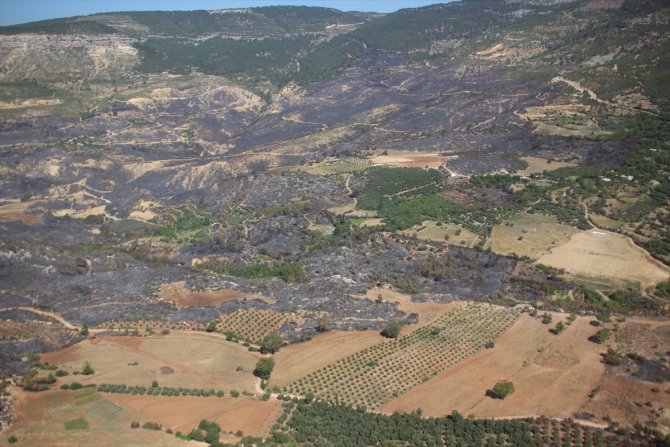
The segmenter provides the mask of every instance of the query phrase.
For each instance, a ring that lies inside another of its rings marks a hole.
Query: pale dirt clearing
[[[549,254],[551,249],[569,242],[571,236],[580,231],[566,225],[560,224],[555,217],[538,214],[521,213],[511,217],[501,225],[496,225],[493,229],[486,246],[498,254],[507,255],[515,254],[519,256],[527,256],[533,259]]]
[[[515,173],[521,176],[528,176],[535,173],[541,173],[545,171],[550,171],[565,167],[574,167],[578,164],[571,162],[551,160],[538,157],[521,157],[520,160],[525,161],[529,166],[525,169]]]
[[[384,340],[378,331],[354,331],[349,332],[333,331],[319,334],[309,341],[283,347],[275,356],[276,364],[271,376],[269,386],[274,387],[282,387],[316,370],[359,351],[374,345]]]
[[[643,288],[653,286],[670,277],[670,269],[659,262],[654,260],[643,250],[634,244],[626,237],[601,229],[593,229],[574,234],[567,243],[552,249],[551,253],[538,258],[537,263],[564,269],[570,274],[601,278],[606,278],[614,282],[628,281],[639,282]]]
[[[66,383],[75,380],[83,384],[92,383],[99,384],[104,383],[149,386],[154,379],[162,386],[215,389],[227,392],[231,390],[254,392],[255,379],[252,372],[260,355],[249,351],[241,345],[226,341],[223,337],[206,334],[173,331],[169,336],[134,337],[112,336],[85,340],[65,349],[41,355],[42,359],[70,371],[81,370],[84,361],[88,361],[95,370],[95,374],[87,376],[68,376],[62,379]]]
[[[221,398],[210,397],[206,398],[196,397],[137,396],[118,394],[108,394],[107,398],[125,409],[137,420],[158,422],[176,432],[189,433],[203,419],[217,422],[221,427],[223,431],[236,431],[241,430],[245,435],[260,436],[268,436],[271,428],[283,411],[280,401],[276,400],[262,401],[245,398],[233,398],[229,396]]]
[[[438,153],[431,153],[411,152],[388,150],[385,155],[383,154],[375,156],[371,159],[374,164],[379,165],[385,165],[399,167],[416,167],[421,168],[426,167],[430,167],[434,168],[439,167],[445,162],[445,158]]]
[[[157,294],[160,299],[172,303],[179,308],[196,306],[199,307],[215,307],[221,304],[232,301],[237,301],[256,300],[269,304],[273,304],[277,301],[271,298],[256,294],[250,294],[233,290],[228,288],[193,292],[186,287],[185,281],[178,282],[161,285]]]
[[[409,412],[421,407],[425,416],[442,416],[456,410],[465,415],[473,414],[477,417],[509,417],[533,415],[544,415],[552,417],[568,417],[587,402],[590,391],[600,383],[605,370],[599,355],[605,347],[589,342],[587,338],[596,331],[589,323],[590,318],[579,318],[557,337],[548,331],[553,325],[543,325],[539,319],[527,315],[522,317],[496,341],[494,349],[486,350],[461,364],[442,373],[387,404],[383,409],[386,414],[397,410]],[[511,380],[517,390],[503,401],[486,397],[486,391],[502,380]],[[559,314],[554,314],[554,324],[558,321]]]

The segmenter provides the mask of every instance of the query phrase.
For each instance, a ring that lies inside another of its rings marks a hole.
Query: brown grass
[[[372,158],[372,163],[379,165],[385,165],[399,167],[416,167],[420,168],[427,167],[439,167],[445,162],[445,158],[437,153],[429,153],[411,152],[388,150],[386,155],[378,155]]]
[[[152,396],[138,396],[118,394],[109,394],[108,399],[128,410],[134,419],[144,421],[156,421],[173,430],[187,433],[198,425],[201,419],[205,419],[217,422],[221,427],[223,431],[236,431],[241,430],[245,435],[260,436],[268,436],[271,428],[282,412],[281,402],[276,400],[262,401],[245,398],[233,398],[228,396],[221,398],[204,398],[180,396],[176,397]]]
[[[570,240],[570,236],[579,231],[569,226],[559,224],[555,217],[535,214],[520,213],[512,217],[502,224],[494,227],[492,233],[487,242],[487,246],[497,253],[505,255],[515,254],[521,256],[527,256],[533,259],[537,259],[542,256],[550,253],[551,248],[565,244]]]
[[[248,352],[243,346],[227,341],[217,334],[194,333],[173,331],[170,335],[163,337],[129,337],[115,336],[90,339],[62,350],[42,355],[43,360],[60,366],[69,371],[80,370],[84,361],[88,361],[96,371],[92,376],[67,376],[62,382],[77,381],[84,384],[91,383],[99,384],[104,383],[149,386],[154,379],[162,386],[223,389],[226,393],[231,389],[254,392],[256,380],[252,373],[260,354]],[[173,372],[169,374],[164,374],[165,366],[171,368]],[[239,366],[242,370],[236,371]]]

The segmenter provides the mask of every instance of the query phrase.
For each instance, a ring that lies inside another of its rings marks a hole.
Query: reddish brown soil
[[[175,431],[186,433],[195,428],[202,419],[215,421],[221,426],[223,431],[230,431],[234,432],[241,430],[245,435],[260,436],[264,437],[268,435],[272,426],[282,412],[281,402],[276,400],[262,401],[243,398],[225,397],[221,398],[142,396],[111,394],[106,396],[111,400],[129,411],[137,420],[158,422]]]
[[[550,326],[544,325],[536,318],[522,316],[517,323],[497,340],[494,349],[484,351],[460,365],[441,374],[387,404],[383,409],[387,414],[397,410],[409,412],[420,407],[427,416],[439,416],[448,414],[454,409],[466,415],[473,414],[479,417],[508,417],[534,415],[566,417],[579,410],[588,400],[588,393],[601,382],[605,369],[599,354],[603,347],[589,342],[587,338],[595,332],[587,318],[579,318],[561,334],[557,336],[548,333]],[[505,400],[492,399],[486,396],[487,391],[500,380],[512,380],[517,390]],[[558,321],[559,313],[554,316],[554,324]]]

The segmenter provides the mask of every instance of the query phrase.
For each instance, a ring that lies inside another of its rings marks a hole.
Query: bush
[[[132,427],[130,428],[138,428],[140,427],[140,423],[136,421],[132,421],[134,422],[131,422],[130,426]]]
[[[552,315],[547,313],[544,313],[542,316],[542,323],[545,324],[550,324],[552,321]]]
[[[239,391],[235,390],[231,390],[230,393],[231,397],[235,398],[239,397],[240,394]]]
[[[513,383],[509,381],[501,381],[496,384],[492,389],[490,394],[494,397],[500,399],[505,399],[509,395],[513,393],[515,389]]]
[[[596,343],[601,344],[603,343],[611,337],[611,332],[608,328],[603,328],[599,330],[591,337],[590,336],[590,340]]]
[[[8,443],[13,444],[17,442],[18,440],[18,439],[15,435],[11,435],[7,438],[8,442]]]
[[[401,327],[400,323],[396,322],[390,322],[388,323],[387,323],[382,332],[382,336],[389,338],[397,338],[399,335],[401,328]]]
[[[603,362],[608,365],[613,366],[617,366],[621,365],[623,359],[621,355],[610,347],[604,355],[603,353]]]
[[[485,343],[485,347],[486,349],[490,349],[494,348],[495,345],[493,341],[490,340]]]

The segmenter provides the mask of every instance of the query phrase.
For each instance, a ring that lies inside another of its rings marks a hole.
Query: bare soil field
[[[600,229],[594,229],[573,234],[567,243],[552,249],[550,254],[541,256],[536,262],[549,266],[565,269],[569,274],[582,275],[589,277],[603,277],[615,282],[623,280],[635,282],[639,282],[643,288],[655,285],[667,279],[670,275],[670,270],[659,262],[655,261],[643,250],[635,245],[626,237]]]
[[[379,165],[385,165],[399,167],[415,167],[419,168],[428,167],[439,167],[445,162],[445,158],[438,153],[430,153],[410,152],[389,150],[384,154],[378,155],[372,158],[372,163]]]
[[[410,411],[421,408],[426,416],[443,416],[455,409],[465,415],[473,414],[478,417],[511,417],[533,415],[543,415],[557,417],[567,417],[587,404],[589,392],[601,382],[605,369],[598,354],[605,349],[602,345],[597,345],[587,340],[596,330],[589,324],[590,318],[579,318],[557,337],[549,332],[551,326],[542,324],[540,320],[527,315],[522,317],[497,340],[493,349],[486,350],[461,364],[440,374],[387,404],[383,409],[386,414],[395,411]],[[512,380],[517,390],[503,401],[486,397],[486,391],[502,380]],[[554,323],[566,315],[554,314]]]
[[[195,442],[186,442],[162,431],[139,429],[131,429],[130,424],[132,418],[128,411],[109,400],[101,398],[91,402],[78,404],[75,392],[53,391],[38,393],[28,393],[17,391],[15,422],[0,438],[0,446],[8,445],[7,438],[11,435],[17,436],[18,442],[10,445],[68,447],[75,445],[122,446],[159,446],[163,447],[196,446],[203,444]],[[87,429],[65,430],[64,423],[81,418],[89,425]],[[160,422],[148,419],[140,419],[141,422]]]
[[[248,351],[241,345],[227,341],[221,336],[212,334],[180,332],[176,331],[167,336],[135,337],[112,336],[90,339],[62,350],[42,355],[43,361],[58,365],[69,371],[81,370],[84,361],[88,361],[95,370],[95,374],[87,376],[80,376],[71,375],[64,378],[63,384],[74,380],[84,384],[91,383],[99,384],[104,383],[149,386],[154,379],[162,386],[221,389],[227,393],[231,390],[254,392],[256,378],[251,374],[260,355]]]
[[[383,339],[378,331],[360,331],[350,332],[333,331],[319,334],[310,341],[283,347],[275,356],[276,365],[270,379],[270,386],[282,387],[307,374],[354,353],[379,343]]]
[[[161,285],[158,292],[158,297],[163,300],[174,303],[179,308],[196,306],[199,307],[215,307],[221,304],[232,301],[237,301],[256,300],[270,304],[277,302],[271,298],[260,295],[243,293],[230,289],[211,290],[194,292],[187,288],[184,281],[172,283]]]
[[[221,426],[222,430],[235,432],[241,430],[245,435],[260,436],[265,437],[269,435],[270,429],[282,412],[281,402],[275,399],[267,401],[262,401],[245,398],[233,398],[228,396],[221,398],[205,398],[181,396],[177,397],[151,396],[140,396],[114,394],[107,396],[110,400],[127,410],[135,420],[158,422],[175,431],[186,433],[197,426],[201,419],[205,419],[217,422]]]
[[[500,254],[507,255],[515,254],[521,256],[527,256],[533,259],[537,259],[548,254],[553,247],[561,246],[569,241],[571,236],[579,231],[569,226],[560,224],[555,217],[538,214],[521,213],[510,217],[505,223],[493,227],[492,233],[487,243],[487,247]]]

